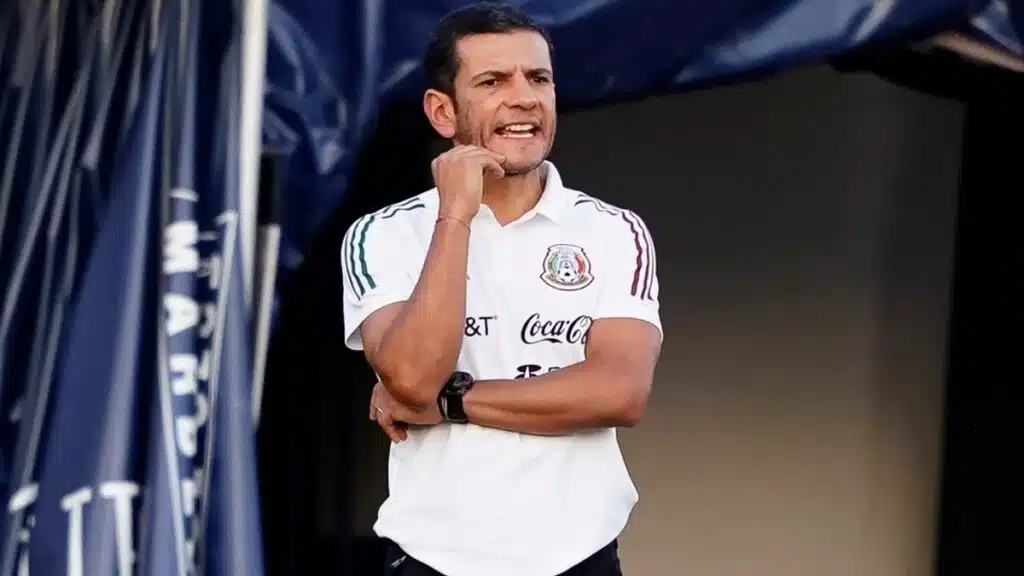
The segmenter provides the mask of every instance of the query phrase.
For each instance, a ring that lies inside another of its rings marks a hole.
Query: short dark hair
[[[441,19],[426,49],[423,61],[427,88],[438,90],[454,98],[454,83],[459,65],[457,50],[457,41],[464,37],[483,34],[508,33],[522,31],[538,32],[545,40],[553,58],[553,46],[550,36],[546,30],[534,20],[522,12],[507,5],[487,2],[481,2],[451,11]]]

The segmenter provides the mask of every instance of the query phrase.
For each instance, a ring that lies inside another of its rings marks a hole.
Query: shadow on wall
[[[746,576],[924,576],[932,571],[940,449],[944,355],[962,120],[961,105],[900,89],[870,76],[843,76],[816,66],[759,82],[563,115],[554,158],[568,185],[632,209],[645,218],[657,242],[666,340],[646,421],[620,436],[641,499],[621,544],[624,568],[628,574]],[[367,535],[384,492],[384,442],[374,428],[360,425],[355,530]]]

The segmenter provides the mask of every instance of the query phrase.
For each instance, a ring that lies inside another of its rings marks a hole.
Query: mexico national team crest
[[[594,278],[591,272],[591,264],[587,255],[581,247],[567,244],[558,244],[549,247],[546,254],[543,265],[543,273],[540,277],[545,283],[555,289],[573,291],[582,289],[591,284]]]

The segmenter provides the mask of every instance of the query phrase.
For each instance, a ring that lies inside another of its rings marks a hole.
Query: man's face
[[[460,39],[457,46],[459,64],[454,87],[457,117],[455,140],[460,144],[471,144],[485,147],[505,157],[504,169],[507,175],[524,174],[537,167],[547,156],[552,146],[556,128],[555,93],[550,55],[547,43],[541,35],[530,31],[474,35]]]

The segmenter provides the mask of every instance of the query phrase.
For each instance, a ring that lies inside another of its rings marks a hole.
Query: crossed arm
[[[661,338],[659,329],[646,321],[628,318],[597,319],[589,330],[585,361],[532,378],[509,380],[479,380],[464,398],[464,407],[470,422],[482,426],[530,434],[559,435],[583,430],[636,425],[642,416],[651,390],[654,368],[659,355]],[[404,425],[429,425],[442,421],[434,403],[416,405],[398,400],[403,392],[383,378],[375,393],[370,416],[378,421],[393,440],[404,439]],[[399,313],[400,304],[395,304],[370,316],[362,327],[362,336],[368,350],[375,350],[384,337],[390,323]],[[434,395],[445,384],[443,380],[435,383]]]
[[[651,389],[654,369],[660,349],[660,334],[657,328],[643,320],[616,318],[596,320],[590,329],[585,361],[534,378],[478,382],[464,397],[464,406],[470,421],[483,426],[533,434],[560,434],[587,429],[634,426],[643,415]]]
[[[346,333],[357,336],[347,344],[363,351],[379,377],[370,408],[370,417],[378,421],[393,440],[403,439],[406,425],[431,425],[442,421],[436,405],[437,395],[454,369],[462,346],[469,230],[444,220],[436,225],[424,259],[419,265],[376,267],[374,256],[407,254],[408,230],[384,218],[371,228],[372,216],[351,226],[342,248],[345,282]],[[648,244],[647,253],[641,259],[640,246],[631,235],[615,245],[611,255],[624,267],[637,266],[632,285],[618,284],[606,286],[589,333],[583,362],[533,378],[478,381],[462,400],[470,422],[481,426],[533,434],[558,435],[599,428],[632,426],[641,418],[650,392],[654,368],[660,351],[661,333],[657,323],[656,277],[650,269],[654,261],[653,245]],[[638,292],[638,279],[644,271],[650,273]]]

